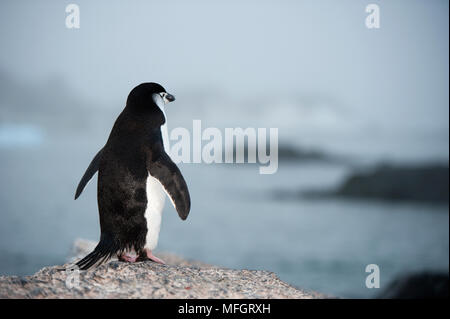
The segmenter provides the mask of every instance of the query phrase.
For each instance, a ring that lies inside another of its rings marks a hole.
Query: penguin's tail
[[[99,265],[103,263],[107,260],[111,258],[119,249],[120,251],[119,245],[110,237],[106,235],[102,234],[100,240],[98,244],[92,252],[76,263],[80,270],[87,270],[95,265]]]

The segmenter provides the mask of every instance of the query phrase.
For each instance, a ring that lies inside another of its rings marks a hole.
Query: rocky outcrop
[[[150,261],[133,263],[127,263],[114,260],[88,271],[78,271],[70,268],[71,262],[61,266],[45,267],[34,275],[25,277],[9,276],[0,276],[0,298],[319,298],[324,297],[317,293],[300,290],[282,281],[273,273],[267,271],[253,270],[234,270],[208,265],[200,262],[190,261],[171,254],[160,253],[157,255],[166,261],[167,265],[161,265]],[[74,244],[73,253],[75,258],[83,256],[96,245],[92,242],[79,240]]]

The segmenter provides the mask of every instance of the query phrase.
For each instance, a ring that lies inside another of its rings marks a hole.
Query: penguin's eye
[[[163,92],[159,93],[159,94],[163,100],[165,104],[166,104],[175,100],[175,97],[172,95],[166,92]]]

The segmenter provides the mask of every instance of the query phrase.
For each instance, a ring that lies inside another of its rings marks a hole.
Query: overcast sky
[[[374,130],[379,126],[386,136],[421,131],[423,136],[438,143],[448,157],[449,74],[448,15],[448,1],[244,1],[229,1],[214,5],[209,1],[162,1],[155,3],[147,1],[29,1],[18,0],[0,2],[0,68],[21,80],[33,83],[52,78],[61,79],[76,93],[105,105],[118,101],[124,101],[130,89],[140,82],[158,81],[175,94],[219,92],[236,99],[254,99],[256,109],[258,101],[279,99],[287,101],[310,97],[327,99],[333,107],[341,107],[372,123]],[[381,29],[367,29],[365,25],[365,6],[371,2],[380,5]],[[80,6],[81,29],[67,29],[65,25],[65,6],[74,2]],[[401,123],[403,131],[388,130]]]

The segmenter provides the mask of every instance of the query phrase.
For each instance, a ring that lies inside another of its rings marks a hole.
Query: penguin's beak
[[[171,95],[172,94],[167,93],[166,98],[168,102],[172,102],[175,101],[175,96]]]
[[[165,93],[161,93],[161,97],[163,98],[164,104],[166,104],[170,102],[173,102],[175,99],[176,98],[172,95],[168,93],[164,92]]]

